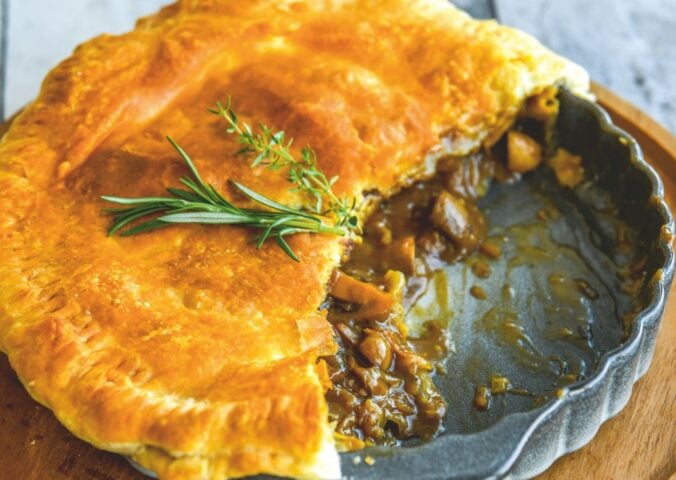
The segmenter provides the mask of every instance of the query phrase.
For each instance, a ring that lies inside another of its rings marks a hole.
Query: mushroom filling
[[[398,445],[402,440],[414,437],[428,439],[441,432],[447,404],[434,385],[432,376],[441,370],[448,351],[448,335],[445,327],[435,321],[426,322],[420,338],[410,338],[404,319],[408,309],[425,290],[428,282],[435,271],[478,250],[490,257],[499,256],[499,248],[484,241],[487,229],[486,222],[476,203],[486,192],[492,180],[505,181],[536,168],[542,162],[544,145],[549,145],[552,128],[558,108],[555,89],[549,89],[527,101],[515,126],[482,152],[460,158],[450,157],[440,161],[434,178],[414,184],[388,199],[382,201],[366,222],[362,241],[353,248],[347,261],[335,272],[325,308],[336,333],[339,350],[335,355],[325,358],[332,386],[327,393],[331,420],[344,448],[355,449],[370,444]],[[555,163],[551,165],[558,179],[560,169]]]

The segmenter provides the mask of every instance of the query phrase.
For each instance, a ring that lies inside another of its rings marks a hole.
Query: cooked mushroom
[[[537,141],[524,133],[514,130],[510,130],[507,135],[507,159],[508,167],[512,172],[523,173],[533,170],[538,167],[542,160],[542,148]]]
[[[330,293],[334,298],[351,303],[357,304],[361,306],[355,317],[363,319],[382,319],[387,317],[394,304],[394,299],[390,294],[381,290],[376,286],[372,284],[358,280],[336,269],[334,276],[334,281]]]

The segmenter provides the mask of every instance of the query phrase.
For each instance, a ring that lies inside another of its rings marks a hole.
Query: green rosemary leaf
[[[201,186],[197,185],[195,181],[187,177],[183,177],[179,179],[179,182],[190,189],[195,195],[199,197],[201,202],[212,203],[213,201],[209,194],[202,189]]]
[[[292,216],[283,216],[272,222],[263,232],[258,239],[257,244],[257,248],[260,249],[264,243],[269,237],[273,232],[276,229],[293,220],[295,218]]]
[[[179,181],[186,189],[167,187],[168,197],[127,198],[107,195],[101,196],[103,200],[125,206],[121,208],[107,208],[103,211],[113,216],[113,222],[108,231],[109,235],[129,236],[181,223],[191,223],[233,225],[260,230],[261,234],[256,237],[256,246],[260,249],[268,239],[274,238],[279,247],[293,260],[300,261],[284,237],[300,233],[312,233],[345,235],[350,231],[358,231],[358,221],[355,214],[356,200],[339,199],[331,189],[338,179],[336,175],[329,180],[316,166],[316,153],[308,146],[302,147],[298,161],[291,150],[293,139],[287,139],[283,131],[274,132],[262,124],[255,132],[247,122],[239,123],[238,117],[231,107],[231,98],[224,104],[216,102],[216,107],[208,111],[226,119],[228,123],[227,132],[237,135],[241,147],[237,154],[256,154],[251,167],[263,166],[271,170],[288,169],[287,177],[293,187],[289,190],[307,194],[314,201],[313,209],[293,208],[275,201],[233,180],[228,181],[244,196],[265,208],[261,209],[241,208],[232,204],[212,185],[204,181],[190,156],[178,143],[167,135],[167,139],[190,170],[190,175],[181,177]],[[151,215],[157,215],[126,229],[135,222]]]
[[[166,189],[168,192],[176,197],[180,198],[189,202],[199,202],[203,199],[194,193],[180,189],[170,187]]]
[[[164,210],[164,206],[160,205],[156,206],[152,206],[144,208],[135,208],[129,209],[125,212],[122,212],[116,216],[116,221],[108,231],[108,235],[111,236],[130,223],[145,216]]]
[[[247,197],[256,202],[275,210],[312,219],[317,218],[312,215],[278,203],[262,195],[257,193],[241,184],[230,179],[230,183],[234,186]]]
[[[275,238],[277,243],[284,252],[295,261],[300,262],[299,258],[297,257],[291,248],[281,235],[277,235]]]
[[[127,198],[104,195],[100,198],[111,203],[116,203],[126,205],[130,205],[141,204],[145,203],[150,204],[166,201],[168,199],[164,197],[155,197],[133,198]]]
[[[186,213],[174,213],[158,217],[158,221],[173,223],[192,223],[215,224],[245,224],[250,222],[251,218],[238,214],[223,212],[190,212]]]
[[[174,141],[172,137],[168,136],[167,135],[167,139],[173,147],[181,156],[184,161],[188,166],[192,174],[197,181],[201,186],[205,185],[204,181],[201,178],[198,171],[195,166],[192,160],[184,150]]]
[[[144,232],[146,232],[166,227],[171,224],[157,220],[151,220],[146,222],[141,223],[132,228],[121,233],[120,235],[124,237],[135,235]]]

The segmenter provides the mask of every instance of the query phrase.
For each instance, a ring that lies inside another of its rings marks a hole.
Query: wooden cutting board
[[[676,471],[676,381],[674,377],[676,364],[676,285],[672,290],[650,370],[636,385],[629,403],[619,415],[603,425],[591,443],[574,453],[560,459],[539,478],[548,480],[588,478],[601,479],[667,479]],[[0,480],[141,480],[147,478],[134,470],[121,456],[97,450],[76,438],[57,422],[49,410],[39,405],[28,396],[9,366],[5,356],[0,354]],[[600,101],[613,116],[616,122],[639,140],[649,161],[662,175],[672,210],[676,210],[676,139],[635,108],[601,87],[594,86]]]

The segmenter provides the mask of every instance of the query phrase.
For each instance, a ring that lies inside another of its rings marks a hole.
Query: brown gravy
[[[463,158],[448,159],[441,164],[440,171],[433,179],[415,184],[381,203],[365,224],[363,242],[354,247],[347,262],[342,267],[328,303],[328,318],[336,331],[340,348],[336,355],[325,358],[333,386],[327,393],[331,421],[336,422],[336,432],[347,437],[352,448],[373,444],[395,445],[411,437],[430,438],[440,432],[447,405],[432,381],[435,371],[441,370],[448,353],[448,335],[445,328],[437,322],[426,322],[421,338],[409,338],[403,319],[405,311],[424,290],[433,273],[444,265],[458,260],[477,250],[482,243],[486,230],[485,219],[474,203],[484,192],[499,166],[492,159],[481,154]],[[382,294],[391,295],[396,305],[384,316],[379,316],[374,305],[385,303],[383,299],[365,300],[374,284]]]

